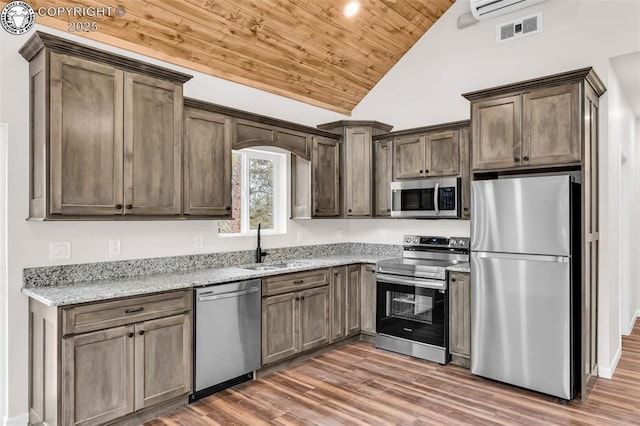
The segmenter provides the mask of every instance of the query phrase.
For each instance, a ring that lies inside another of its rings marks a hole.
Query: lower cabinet
[[[191,290],[68,307],[49,307],[30,299],[30,424],[73,425],[98,425],[132,416],[143,416],[163,404],[185,403],[192,388],[192,353]],[[145,419],[136,417],[136,421]]]
[[[336,341],[349,336],[359,333],[361,328],[361,302],[360,297],[361,293],[360,289],[361,285],[360,276],[361,265],[350,265],[346,266],[332,268],[331,293],[331,340]]]
[[[366,264],[362,266],[361,275],[361,332],[366,334],[375,335],[376,331],[376,289],[375,266],[376,265]]]
[[[449,308],[450,319],[449,336],[450,352],[452,356],[452,363],[469,368],[471,359],[471,330],[470,293],[470,274],[462,272],[450,272],[449,277]]]
[[[286,359],[297,354],[330,343],[330,288],[327,275],[319,274],[315,270],[307,273],[290,274],[291,279],[275,277],[263,281],[263,294],[268,294],[262,300],[262,361],[263,365]],[[308,285],[317,285],[316,287],[274,295],[269,294],[287,288],[293,288]],[[289,280],[291,285],[286,285]]]

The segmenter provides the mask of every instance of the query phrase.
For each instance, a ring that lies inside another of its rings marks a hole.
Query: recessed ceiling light
[[[345,6],[344,11],[344,15],[347,17],[351,17],[355,15],[358,11],[360,7],[360,5],[358,1],[351,1]]]

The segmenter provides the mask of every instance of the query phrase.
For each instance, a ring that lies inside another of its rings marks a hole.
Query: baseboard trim
[[[617,350],[611,363],[608,367],[602,367],[602,365],[598,365],[598,376],[607,379],[612,379],[614,373],[622,354],[622,346],[620,345]]]
[[[28,412],[17,416],[11,417],[4,416],[2,420],[2,422],[3,426],[24,426],[28,424],[29,420]]]

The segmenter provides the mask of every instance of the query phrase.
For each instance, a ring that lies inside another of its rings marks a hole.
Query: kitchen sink
[[[260,271],[264,271],[283,269],[287,268],[303,266],[305,264],[301,262],[281,262],[283,263],[261,264],[256,264],[244,266],[240,268],[245,269]]]

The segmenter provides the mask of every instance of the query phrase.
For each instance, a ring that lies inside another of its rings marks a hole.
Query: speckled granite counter
[[[231,267],[200,269],[188,272],[180,272],[116,279],[108,279],[47,286],[43,287],[22,287],[22,293],[39,301],[49,306],[63,306],[167,291],[275,275],[356,263],[374,263],[380,260],[397,257],[395,253],[385,254],[351,254],[315,257],[311,259],[289,259],[297,265],[291,267],[260,271],[245,269],[240,265]],[[279,263],[283,261],[272,262]]]
[[[468,263],[461,263],[447,267],[446,269],[449,271],[458,272],[463,272],[470,273],[470,263],[466,262]]]

